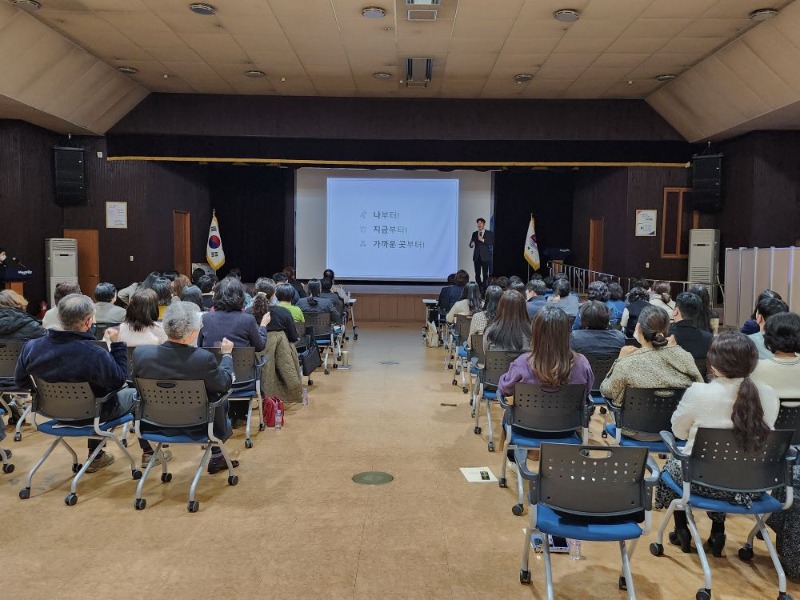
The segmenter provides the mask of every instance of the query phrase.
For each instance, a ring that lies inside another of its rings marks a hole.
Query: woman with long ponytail
[[[302,298],[297,302],[297,306],[301,309],[303,313],[311,314],[318,313],[329,313],[331,316],[331,325],[339,323],[341,315],[334,304],[330,299],[321,296],[322,290],[321,282],[317,279],[312,279],[307,283],[308,295]]]
[[[725,332],[715,338],[708,353],[707,361],[709,373],[715,377],[710,383],[695,383],[685,393],[672,419],[672,430],[677,438],[687,440],[684,452],[690,454],[697,428],[731,428],[739,448],[744,451],[758,450],[762,447],[777,418],[779,407],[779,400],[774,390],[765,384],[754,382],[751,376],[758,363],[758,351],[753,341],[740,332]],[[709,513],[712,525],[708,547],[715,556],[720,556],[725,543],[725,513]],[[675,511],[675,529],[669,536],[670,542],[681,547],[683,552],[690,552],[690,537],[684,511]],[[745,503],[753,499],[698,485],[693,487],[692,492],[716,499],[722,499],[735,503]],[[660,483],[656,496],[656,506],[665,508],[678,496],[665,485]],[[683,482],[681,464],[677,459],[669,459],[664,468],[680,486]]]

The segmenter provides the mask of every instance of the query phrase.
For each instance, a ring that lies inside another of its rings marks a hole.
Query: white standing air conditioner
[[[54,306],[54,294],[56,285],[61,282],[67,282],[78,283],[78,257],[77,240],[70,238],[49,238],[45,240],[46,262],[46,281],[50,306]]]
[[[718,274],[719,260],[719,249],[720,231],[715,229],[690,229],[690,243],[688,265],[688,281],[711,285],[715,283]]]

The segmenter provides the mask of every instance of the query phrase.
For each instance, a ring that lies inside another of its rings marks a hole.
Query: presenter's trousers
[[[484,291],[488,284],[489,265],[489,261],[482,261],[479,259],[474,260],[475,279],[481,290]]]

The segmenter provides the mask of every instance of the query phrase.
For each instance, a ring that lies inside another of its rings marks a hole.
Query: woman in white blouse
[[[125,320],[119,327],[119,341],[124,342],[131,347],[146,345],[160,345],[167,341],[167,337],[160,322],[157,322],[158,312],[158,296],[152,289],[142,289],[133,293],[127,307]]]

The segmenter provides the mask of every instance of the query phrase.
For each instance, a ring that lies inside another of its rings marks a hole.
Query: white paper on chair
[[[470,467],[468,468],[460,468],[460,470],[468,482],[473,483],[480,483],[497,482],[497,479],[489,467]]]

